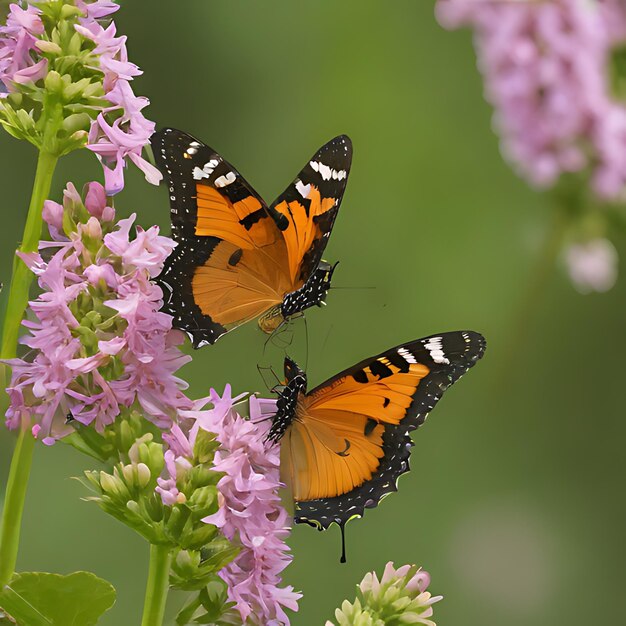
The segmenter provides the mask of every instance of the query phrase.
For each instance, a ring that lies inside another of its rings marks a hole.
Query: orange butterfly
[[[187,332],[195,347],[213,343],[223,334],[252,319],[259,318],[259,326],[265,333],[272,333],[287,319],[323,302],[329,288],[334,267],[321,259],[335,220],[347,182],[352,156],[351,141],[345,136],[339,136],[324,145],[307,163],[297,177],[269,207],[236,170],[215,151],[186,133],[169,128],[156,132],[151,141],[156,161],[168,184],[171,209],[172,235],[178,244],[159,278],[164,294],[164,311],[173,316],[175,326]]]
[[[268,440],[280,441],[281,479],[291,490],[295,504],[295,523],[307,523],[325,530],[334,522],[342,528],[350,519],[362,516],[365,509],[375,507],[385,495],[397,490],[398,477],[409,470],[409,458],[412,442],[409,433],[421,425],[444,392],[483,356],[486,344],[482,335],[471,331],[457,331],[428,337],[395,347],[345,370],[308,392],[306,375],[290,358],[285,359],[285,386],[278,390],[277,410],[268,434]]]

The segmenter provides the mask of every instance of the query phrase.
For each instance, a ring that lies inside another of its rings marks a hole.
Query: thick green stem
[[[150,549],[150,555],[149,572],[145,598],[143,614],[141,626],[162,626],[168,591],[169,585],[169,576],[172,556],[170,546],[151,544]]]
[[[0,352],[0,358],[7,359],[15,357],[19,331],[23,315],[28,302],[29,289],[33,279],[33,274],[21,260],[16,256],[14,260],[12,277],[8,301],[3,328],[2,341]],[[40,152],[38,161],[36,174],[22,243],[18,250],[24,253],[37,252],[41,235],[42,221],[42,206],[49,195],[52,179],[58,158],[51,154]]]
[[[11,465],[2,516],[2,525],[0,533],[0,589],[8,582],[14,572],[18,550],[22,515],[30,471],[34,442],[29,423],[22,423]],[[15,358],[16,354],[20,325],[28,302],[29,289],[34,275],[17,255],[14,260],[10,290],[4,322],[0,358],[5,359]],[[49,195],[51,183],[58,157],[45,152],[40,152],[30,204],[22,243],[18,251],[27,253],[37,251],[41,233],[43,203]],[[7,402],[7,397],[3,390],[6,385],[7,377],[7,367],[2,365],[0,371],[0,383],[2,384],[0,408],[4,414]]]
[[[20,431],[16,447],[13,455],[6,492],[2,520],[2,528],[0,538],[0,588],[4,587],[9,581],[13,574],[17,557],[23,509],[29,477],[35,440],[28,426],[24,425]]]

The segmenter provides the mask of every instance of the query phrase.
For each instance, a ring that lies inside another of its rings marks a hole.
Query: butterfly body
[[[397,490],[397,479],[409,469],[409,459],[412,443],[410,432],[420,426],[444,392],[482,357],[485,347],[484,337],[471,331],[458,331],[428,337],[398,346],[349,368],[308,392],[306,375],[290,358],[285,360],[285,386],[280,390],[276,414],[268,434],[268,440],[281,442],[281,479],[289,486],[295,501],[295,521],[326,529],[334,522],[343,527],[351,518],[363,516],[365,508],[373,508],[388,494]]]
[[[175,129],[164,129],[153,136],[152,145],[156,161],[168,184],[171,211],[172,235],[178,246],[167,262],[159,278],[164,294],[163,310],[174,317],[174,325],[188,333],[195,347],[214,342],[225,333],[250,320],[257,319],[260,329],[271,334],[286,320],[323,301],[329,289],[334,267],[323,261],[322,256],[336,217],[347,182],[352,152],[350,140],[342,135],[327,143],[313,156],[283,193],[268,206],[238,172],[215,151],[191,136]]]

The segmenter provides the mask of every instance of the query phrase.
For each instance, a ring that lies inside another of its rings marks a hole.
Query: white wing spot
[[[445,356],[442,345],[442,337],[431,337],[428,342],[423,345],[430,353],[431,357],[435,363],[445,364],[449,364],[450,362]]]
[[[236,180],[236,176],[233,172],[229,172],[225,175],[221,176],[215,180],[215,186],[221,188],[230,185]]]
[[[308,198],[311,189],[311,185],[309,184],[305,185],[301,182],[303,181],[298,180],[295,185],[296,189],[300,195],[304,198]]]
[[[194,179],[196,180],[200,180],[204,178],[209,178],[210,174],[208,173],[196,166],[193,171],[192,174]]]
[[[402,347],[397,350],[397,352],[407,363],[412,364],[416,364],[417,362],[414,355],[405,348],[403,347]]]

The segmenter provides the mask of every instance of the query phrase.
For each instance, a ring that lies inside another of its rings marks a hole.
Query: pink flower
[[[210,397],[194,403],[192,409],[180,411],[180,418],[190,424],[187,434],[176,426],[170,435],[164,435],[171,453],[167,475],[160,480],[158,490],[166,504],[178,496],[174,481],[181,467],[179,458],[189,456],[199,429],[215,433],[220,446],[215,455],[213,470],[225,473],[218,485],[221,504],[217,513],[202,520],[219,527],[226,538],[241,545],[241,550],[237,557],[218,574],[227,583],[229,599],[235,603],[244,623],[262,625],[290,624],[284,608],[297,611],[299,595],[291,586],[281,587],[281,574],[291,561],[285,541],[290,529],[291,520],[281,505],[278,490],[280,486],[278,447],[264,444],[269,422],[254,423],[239,416],[233,407],[243,396],[232,398],[229,385],[221,398],[213,389]],[[207,401],[211,402],[213,408],[202,410]],[[176,468],[171,464],[175,459],[179,460]]]
[[[564,0],[557,2],[501,2],[486,0],[438,0],[437,15],[444,26],[452,28],[467,24],[474,28],[479,68],[484,77],[486,97],[495,108],[494,123],[501,136],[503,153],[529,182],[538,187],[552,186],[563,172],[579,172],[588,167],[592,170],[594,191],[601,198],[614,199],[622,195],[626,181],[626,109],[611,93],[608,64],[613,46],[626,39],[626,4],[617,0]]]
[[[41,11],[30,3],[25,10],[17,4],[11,4],[9,14],[5,25],[0,27],[0,79],[9,91],[14,91],[13,82],[26,82],[30,80],[35,81],[42,77],[43,60],[37,61],[36,54],[30,54],[36,51],[35,45],[38,36],[44,32],[44,27],[40,17]]]
[[[26,262],[37,275],[42,294],[29,304],[35,320],[23,322],[28,331],[21,341],[31,349],[27,359],[12,360],[13,374],[10,387],[11,405],[7,414],[7,424],[14,429],[25,417],[39,425],[37,436],[49,443],[72,432],[71,419],[102,429],[113,422],[123,407],[143,409],[145,417],[163,428],[170,428],[179,411],[191,408],[192,404],[183,392],[187,385],[174,373],[191,358],[178,350],[184,335],[171,327],[171,317],[160,312],[163,293],[150,277],[159,273],[174,244],[154,227],[147,231],[137,228],[135,236],[130,233],[134,217],[115,224],[102,218],[115,216],[101,187],[93,183],[86,187],[86,201],[91,215],[87,220],[81,196],[72,184],[64,191],[64,208],[78,223],[76,232],[57,236],[56,250],[47,263],[38,255],[27,255]],[[59,227],[61,206],[48,201],[44,215],[49,220],[51,231]],[[42,241],[42,249],[51,246]],[[81,214],[87,223],[78,221]]]
[[[143,171],[149,183],[158,184],[162,178],[161,172],[142,157],[142,149],[147,145],[155,127],[154,123],[145,118],[142,111],[149,103],[148,98],[135,96],[130,84],[131,80],[142,73],[137,66],[128,60],[125,36],[117,36],[115,23],[111,23],[107,28],[103,28],[96,20],[103,11],[108,11],[111,3],[101,3],[98,10],[88,11],[87,17],[75,28],[81,35],[93,41],[96,45],[94,53],[98,58],[100,68],[104,74],[105,97],[111,104],[93,121],[89,134],[87,147],[95,153],[104,165],[105,185],[108,195],[115,195],[125,186],[123,172],[128,159]]]
[[[599,292],[605,292],[611,289],[617,280],[618,266],[618,254],[613,244],[608,239],[600,238],[583,243],[572,244],[567,250],[565,258],[570,277],[576,289],[582,293]]]
[[[119,222],[120,229],[105,236],[104,242],[108,249],[115,254],[121,256],[125,264],[134,266],[138,269],[147,269],[152,278],[156,276],[161,272],[164,261],[172,251],[176,244],[169,237],[160,236],[158,227],[154,226],[145,231],[137,226],[135,239],[129,241],[129,231],[136,218],[135,213],[129,218]]]

